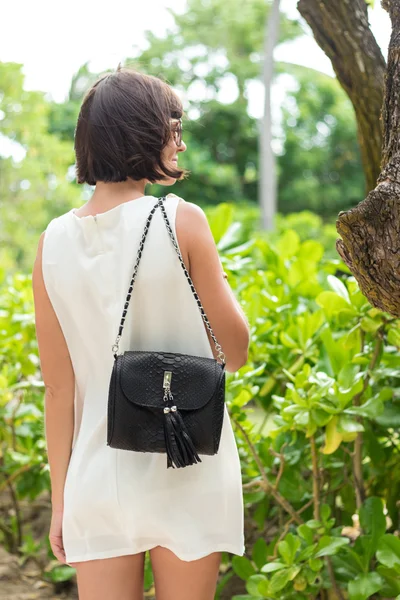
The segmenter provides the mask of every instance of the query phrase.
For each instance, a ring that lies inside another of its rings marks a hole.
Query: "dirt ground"
[[[58,590],[54,583],[43,581],[42,572],[51,566],[51,561],[48,557],[45,546],[41,549],[35,559],[29,558],[22,564],[19,556],[8,552],[0,544],[0,600],[33,600],[37,599],[44,600],[50,599],[59,600],[78,600],[77,590],[74,581],[62,584]],[[35,541],[43,540],[48,533],[51,514],[51,505],[47,492],[33,502],[23,501],[18,504],[21,515],[23,535],[31,534]],[[4,493],[0,499],[0,514],[3,521],[7,515],[14,515],[15,511],[8,494]]]

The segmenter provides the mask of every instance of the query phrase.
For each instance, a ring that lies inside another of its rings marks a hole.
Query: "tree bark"
[[[264,57],[263,62],[263,78],[265,94],[263,118],[261,120],[260,143],[260,164],[259,197],[262,219],[262,227],[267,230],[272,230],[274,226],[274,221],[277,205],[277,188],[276,165],[275,157],[272,148],[272,126],[271,103],[271,89],[274,71],[274,49],[279,37],[280,5],[280,0],[273,0],[272,7],[268,14],[265,26]]]
[[[384,83],[384,100],[382,110],[383,133],[381,171],[375,188],[355,208],[339,214],[336,228],[342,239],[337,241],[336,246],[338,252],[357,280],[361,290],[372,305],[395,316],[400,318],[400,104],[400,0],[382,0],[382,6],[389,12],[392,23],[392,34],[389,47],[387,70]],[[300,0],[299,7],[305,15],[311,12],[318,14],[318,23],[324,23],[325,30],[318,34],[317,42],[329,48],[334,67],[344,88],[352,91],[355,106],[368,106],[371,97],[371,130],[372,146],[376,146],[379,120],[376,107],[382,68],[382,60],[379,53],[373,50],[374,43],[371,32],[366,29],[366,12],[364,0],[337,0],[330,4],[329,0]],[[347,50],[351,31],[348,24],[350,18],[356,33],[354,39],[359,40],[358,53],[353,49],[356,60],[347,62],[354,62],[357,68],[348,68],[342,75],[338,63],[344,60],[343,49],[337,45],[342,36]],[[361,76],[359,64],[364,65],[364,73],[369,73],[375,60],[377,74],[371,76],[372,90],[370,94]],[[346,7],[342,14],[343,21],[336,19],[335,24],[327,24],[321,15],[332,14],[332,8]],[[368,130],[364,128],[366,122],[355,109],[361,135],[368,139]],[[358,14],[358,21],[354,21],[354,12]],[[368,41],[360,42],[363,35]],[[333,57],[338,52],[340,60]]]
[[[380,171],[381,151],[382,139],[380,117],[383,99],[385,61],[369,26],[366,0],[298,0],[298,10],[310,26],[317,42],[331,60],[333,68],[341,85],[347,93],[354,107],[358,128],[358,136],[366,182],[366,194],[375,187]]]
[[[385,0],[382,4],[389,12],[393,28],[389,48],[388,65],[386,77],[385,96],[382,112],[383,130],[382,163],[382,171],[376,188],[369,194],[365,200],[349,211],[340,213],[337,223],[337,229],[343,240],[337,240],[337,250],[356,278],[363,293],[373,305],[397,317],[400,316],[400,141],[399,133],[400,119],[399,101],[400,87],[400,0]]]

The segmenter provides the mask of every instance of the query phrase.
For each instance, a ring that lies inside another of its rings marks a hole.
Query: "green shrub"
[[[258,531],[257,542],[248,544],[246,556],[233,558],[232,568],[246,583],[247,594],[234,599],[315,599],[322,590],[332,588],[352,600],[363,600],[377,593],[387,598],[400,595],[399,493],[400,489],[399,320],[371,307],[360,292],[357,283],[334,253],[332,231],[310,212],[278,219],[278,231],[270,234],[257,230],[257,212],[225,204],[207,211],[225,270],[248,318],[251,329],[251,343],[248,363],[237,373],[228,376],[227,403],[235,432],[242,468],[246,514]],[[24,497],[32,499],[50,486],[43,429],[43,393],[35,337],[30,276],[16,275],[3,278],[0,287],[0,391],[1,489],[11,488],[17,502]],[[1,515],[0,539],[12,552],[24,552],[17,542],[22,529],[17,515]],[[31,548],[28,535],[22,540]]]

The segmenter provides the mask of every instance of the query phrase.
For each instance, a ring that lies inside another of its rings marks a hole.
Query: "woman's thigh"
[[[216,552],[197,560],[191,561],[182,561],[171,551],[161,546],[157,546],[149,551],[155,587],[156,600],[214,600],[215,593],[222,553]]]
[[[143,600],[144,568],[144,564],[145,552],[106,559],[102,559],[73,563],[74,567],[76,568],[79,600]]]

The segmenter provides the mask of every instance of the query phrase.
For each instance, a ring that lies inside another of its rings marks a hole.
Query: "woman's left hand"
[[[66,557],[64,549],[62,530],[63,513],[63,509],[53,509],[52,514],[49,536],[49,540],[53,552],[56,557],[61,563],[66,564]]]

